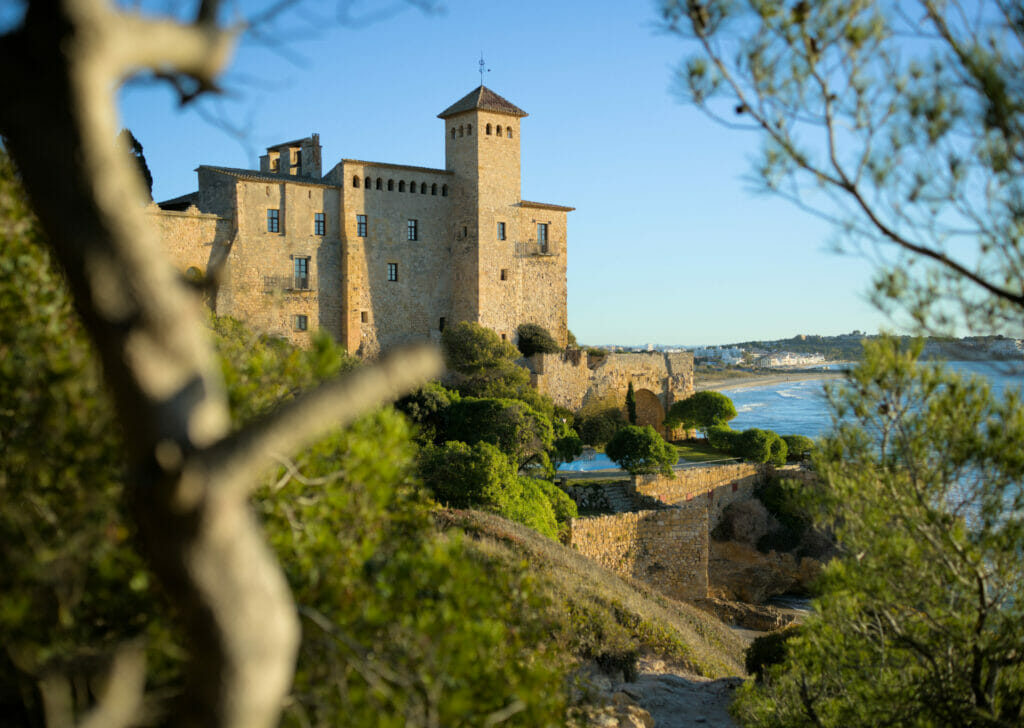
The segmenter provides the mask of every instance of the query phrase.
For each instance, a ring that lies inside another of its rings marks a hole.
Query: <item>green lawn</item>
[[[709,461],[730,459],[729,455],[713,449],[704,441],[701,440],[699,441],[688,441],[680,443],[674,443],[677,452],[682,459],[691,462],[705,462]]]

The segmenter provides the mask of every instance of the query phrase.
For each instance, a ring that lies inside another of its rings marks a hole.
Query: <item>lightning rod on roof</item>
[[[481,50],[481,56],[479,61],[480,85],[483,86],[483,78],[485,72],[490,72],[490,69],[485,67],[486,66],[483,55],[483,53]]]

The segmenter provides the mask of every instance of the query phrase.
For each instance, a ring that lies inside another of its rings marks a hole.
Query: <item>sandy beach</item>
[[[718,391],[740,390],[755,387],[766,386],[790,382],[820,380],[843,378],[843,373],[834,371],[810,372],[800,371],[798,372],[783,372],[745,377],[717,378],[697,378],[695,382],[695,391],[711,390]]]

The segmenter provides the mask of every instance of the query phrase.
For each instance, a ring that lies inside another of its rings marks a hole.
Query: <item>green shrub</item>
[[[792,462],[799,462],[809,457],[814,450],[815,446],[814,441],[809,437],[802,435],[786,435],[781,438],[786,442],[787,448],[787,461]]]
[[[492,444],[485,442],[478,442],[471,445],[463,442],[450,441],[439,446],[427,445],[422,448],[418,457],[419,474],[435,499],[443,505],[458,508],[481,507],[493,507],[507,500],[504,493],[516,489],[516,470],[505,454]]]
[[[496,332],[479,324],[463,321],[451,326],[446,327],[441,337],[442,347],[447,365],[450,369],[465,375],[474,375],[496,366],[501,362],[515,359],[518,355],[516,348],[509,343],[500,339]]]
[[[729,454],[737,454],[739,447],[739,437],[740,433],[733,430],[727,425],[721,425],[709,428],[706,432],[708,443],[714,449]]]
[[[578,517],[578,512],[576,504],[561,488],[548,481],[537,481],[552,505],[553,511],[558,525],[562,526],[568,523],[570,519]]]
[[[505,517],[522,524],[556,541],[559,535],[559,528],[553,504],[546,492],[544,486],[550,484],[546,481],[519,475],[516,480],[518,488],[505,493],[505,498],[494,511]]]
[[[423,443],[438,443],[446,440],[445,433],[447,425],[447,411],[452,401],[458,399],[458,393],[450,391],[437,382],[430,382],[419,389],[399,399],[395,404],[395,408],[409,418],[416,426],[418,440]]]
[[[672,405],[665,420],[666,427],[673,428],[681,427],[687,430],[696,429],[706,432],[712,427],[726,425],[729,421],[737,416],[737,412],[732,402],[727,396],[715,391],[705,390],[696,393]]]
[[[773,445],[776,441],[781,443],[781,439],[772,431],[755,428],[751,428],[740,433],[737,444],[736,454],[746,460],[757,463],[766,463],[772,461]],[[775,444],[776,453],[782,449]],[[785,455],[783,450],[783,464]]]
[[[562,351],[562,347],[558,344],[547,330],[538,324],[526,323],[519,326],[517,330],[518,341],[516,346],[525,358],[537,353],[554,353]]]
[[[627,424],[618,402],[612,396],[599,400],[593,400],[587,403],[582,407],[577,416],[577,428],[583,443],[597,447],[605,445],[614,435],[617,431]]]
[[[748,673],[755,676],[759,683],[763,680],[764,671],[773,665],[780,664],[787,658],[787,643],[800,633],[799,627],[792,626],[757,637],[752,641],[746,653],[745,662],[745,668]]]
[[[605,449],[607,456],[631,474],[653,473],[658,472],[670,477],[672,476],[672,466],[679,459],[675,449],[668,443],[649,425],[642,427],[629,425],[619,430],[608,443]]]
[[[787,461],[788,446],[784,439],[772,431],[769,431],[771,436],[769,462],[774,465],[783,466]]]
[[[554,435],[551,420],[519,400],[465,397],[451,404],[448,410],[449,420],[447,435],[449,439],[469,443],[488,442],[496,446],[511,459],[517,467],[523,467],[528,461],[547,458],[546,453],[553,447]]]

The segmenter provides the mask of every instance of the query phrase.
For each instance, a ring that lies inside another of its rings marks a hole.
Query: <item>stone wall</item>
[[[677,600],[701,598],[707,595],[708,535],[708,509],[699,501],[668,509],[619,514],[572,520],[570,528],[570,544],[583,554],[614,571],[647,582]]]
[[[718,525],[723,511],[730,503],[751,498],[754,489],[767,476],[768,468],[748,463],[699,466],[676,471],[674,479],[658,475],[634,476],[631,484],[635,503],[649,498],[657,508],[597,517],[573,519],[570,525],[570,544],[583,554],[621,574],[642,580],[676,599],[694,599],[707,597],[710,532]]]
[[[172,264],[183,273],[194,267],[201,275],[206,275],[212,262],[220,259],[225,255],[233,234],[231,220],[212,214],[206,214],[193,207],[183,212],[165,211],[151,204],[146,211],[157,230]]]

